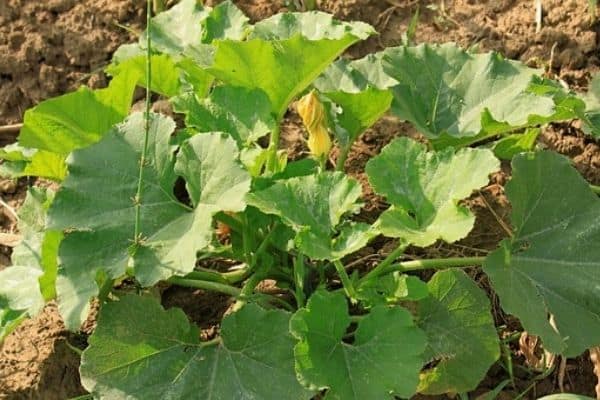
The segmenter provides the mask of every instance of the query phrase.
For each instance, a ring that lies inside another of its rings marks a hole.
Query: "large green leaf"
[[[290,102],[301,92],[336,58],[349,46],[373,33],[372,27],[362,23],[343,23],[333,20],[331,16],[323,13],[310,13],[306,14],[288,13],[274,16],[257,24],[249,40],[244,42],[229,40],[218,41],[213,66],[208,70],[219,79],[232,85],[245,87],[251,89],[257,88],[263,90],[270,99],[273,113],[278,119],[282,118]]]
[[[85,87],[81,87],[78,91],[47,100],[30,109],[25,113],[24,124],[20,131],[19,142],[22,146],[44,150],[62,155],[66,155],[75,149],[87,146],[98,141],[117,123],[122,121],[129,112],[133,94],[138,77],[136,71],[130,71],[121,75],[112,80],[108,88],[93,91]]]
[[[503,242],[499,249],[488,256],[484,266],[504,310],[517,316],[529,333],[540,336],[547,350],[571,357],[579,354],[588,348],[600,344],[600,248],[600,202],[587,183],[570,164],[568,159],[550,151],[517,156],[513,161],[513,177],[505,188],[512,205],[512,221],[515,231],[513,238]]]
[[[66,175],[66,171],[65,156],[63,155],[43,150],[31,149],[23,147],[17,143],[13,143],[0,149],[0,159],[5,160],[0,167],[0,175],[9,178],[17,178],[27,176],[35,176],[58,181],[62,181]]]
[[[199,341],[199,329],[189,323],[184,313],[178,309],[164,310],[154,299],[128,295],[120,301],[106,304],[101,310],[96,330],[89,339],[90,346],[83,352],[81,368],[82,383],[96,398],[103,399],[203,399],[227,400],[238,399],[309,399],[312,395],[300,386],[296,379],[293,360],[293,339],[288,332],[289,314],[279,310],[266,311],[255,305],[249,304],[237,312],[226,316],[222,322],[220,342],[212,345]]]
[[[271,108],[268,97],[260,90],[229,86],[217,86],[207,99],[201,99],[190,93],[173,98],[174,109],[178,112],[186,114],[186,125],[202,132],[220,131],[230,134],[240,146],[248,145],[271,132],[275,127],[275,122],[270,112]]]
[[[181,0],[173,7],[167,11],[161,13],[153,18],[150,26],[151,44],[153,50],[168,54],[175,55],[181,54],[188,45],[200,44],[203,30],[202,23],[209,15],[211,8],[204,7],[198,0]],[[148,31],[144,31],[140,38],[140,44],[145,47]]]
[[[352,345],[342,341],[351,322],[345,298],[342,294],[319,291],[312,295],[306,308],[301,309],[291,318],[290,327],[292,334],[301,341],[295,346],[296,369],[304,384],[319,389],[328,389],[325,399],[361,400],[366,399],[391,399],[397,396],[408,398],[414,394],[418,383],[418,375],[423,363],[422,355],[426,344],[425,334],[415,325],[409,312],[401,307],[375,306],[358,324]]]
[[[248,23],[249,19],[239,8],[229,0],[226,0],[215,7],[203,22],[203,26],[202,43],[211,43],[215,40],[222,39],[243,40],[248,34],[252,28]]]
[[[414,47],[401,47],[389,49],[384,52],[383,60],[385,72],[401,83],[393,88],[394,96],[392,111],[401,118],[409,121],[430,139],[434,140],[443,135],[448,135],[453,138],[473,137],[488,129],[499,130],[509,130],[515,127],[527,125],[538,116],[546,117],[555,114],[554,100],[548,96],[538,96],[528,90],[534,76],[542,72],[514,61],[506,60],[496,53],[472,54],[464,51],[452,44],[442,45],[421,45]]]
[[[266,189],[254,192],[247,196],[248,204],[255,206],[263,212],[280,216],[285,224],[292,228],[297,233],[295,243],[303,253],[312,258],[334,260],[342,257],[363,247],[373,235],[371,230],[366,224],[343,224],[336,230],[343,214],[357,212],[359,208],[357,201],[361,194],[361,188],[358,182],[339,172],[326,172],[315,175],[304,176],[278,181]]]
[[[419,385],[419,392],[426,394],[459,393],[473,390],[485,376],[488,370],[500,355],[499,341],[487,296],[463,271],[455,270],[438,271],[428,283],[430,295],[419,303],[418,314],[418,325],[426,332],[428,339],[426,357],[431,361],[437,361],[436,366],[421,373],[421,381]]]
[[[46,300],[54,298],[58,245],[61,239],[61,232],[51,231],[45,231],[46,211],[53,198],[53,191],[33,187],[29,189],[27,196],[19,211],[19,220],[18,227],[22,237],[21,242],[13,249],[12,260],[13,266],[0,271],[0,341],[14,329],[20,321],[29,316],[35,316],[42,308]]]
[[[138,184],[139,163],[144,141],[144,121],[141,112],[131,116],[97,144],[73,153],[69,160],[69,174],[49,211],[49,224],[51,228],[65,230],[67,234],[60,247],[60,265],[57,286],[59,308],[69,329],[77,328],[88,312],[90,298],[98,294],[98,286],[103,280],[123,276],[128,265],[133,265],[136,278],[144,285],[151,285],[174,274],[184,274],[193,270],[197,252],[209,244],[212,233],[212,216],[218,211],[239,211],[244,208],[243,197],[250,187],[250,176],[238,165],[238,151],[235,142],[223,134],[210,134],[198,135],[182,145],[174,165],[174,148],[169,143],[175,124],[168,118],[152,113],[147,159],[144,168],[144,181],[140,214],[141,245],[135,249],[130,260],[135,221],[134,200]],[[177,201],[173,193],[177,173],[185,179],[195,209],[190,209]]]
[[[370,182],[376,192],[384,196],[392,206],[381,215],[377,223],[382,233],[387,236],[401,238],[410,243],[423,247],[433,244],[438,238],[450,243],[465,237],[473,227],[475,218],[469,210],[457,202],[467,197],[475,190],[485,185],[488,181],[488,176],[499,168],[499,162],[488,149],[462,149],[455,153],[451,147],[439,152],[427,152],[425,146],[408,138],[398,138],[383,149],[381,154],[368,162],[366,169]]]

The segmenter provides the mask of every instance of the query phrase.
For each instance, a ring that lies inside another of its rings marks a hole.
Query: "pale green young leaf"
[[[180,76],[180,72],[172,58],[166,54],[159,54],[150,56],[151,62],[151,79],[150,90],[165,96],[170,97],[179,93],[181,88]],[[106,72],[115,77],[125,72],[130,73],[131,70],[139,77],[137,83],[141,87],[148,87],[146,72],[147,57],[143,55],[131,58],[117,64],[112,64],[106,68]]]
[[[349,46],[369,36],[374,31],[369,26],[361,23],[343,23],[333,20],[331,16],[324,17],[321,13],[298,14],[291,13],[277,15],[257,24],[249,40],[242,42],[230,40],[218,41],[213,63],[209,70],[216,78],[226,83],[251,89],[262,89],[270,99],[273,113],[280,120],[293,98],[305,90],[316,77]]]
[[[190,93],[179,96],[172,100],[175,111],[186,114],[186,126],[195,128],[200,132],[211,132],[215,131],[229,133],[241,147],[247,146],[271,132],[275,127],[275,122],[271,114],[271,107],[268,97],[259,89],[248,89],[226,85],[215,87],[207,99],[201,99]]]
[[[44,101],[27,111],[24,118],[24,125],[20,131],[19,142],[22,146],[32,148],[44,150],[62,155],[66,155],[75,149],[87,146],[100,140],[106,132],[110,130],[113,125],[123,120],[129,111],[135,86],[138,79],[136,71],[120,75],[111,81],[108,88],[93,91],[84,86],[77,91]]]
[[[357,201],[361,194],[361,188],[358,182],[338,172],[325,172],[320,174],[304,176],[278,181],[264,190],[255,191],[247,196],[247,202],[265,213],[280,216],[285,224],[292,228],[296,233],[296,244],[303,253],[312,258],[333,260],[338,259],[364,246],[374,234],[372,230],[363,224],[347,225],[338,231],[337,227],[343,214],[358,212],[359,206]]]
[[[342,341],[351,322],[344,294],[319,291],[312,295],[306,307],[296,312],[290,321],[290,330],[299,341],[294,350],[297,371],[302,382],[309,387],[317,389],[328,389],[324,399],[362,400],[367,399],[392,399],[396,396],[407,398],[415,393],[418,382],[418,374],[423,364],[422,354],[426,345],[426,337],[422,330],[416,327],[409,312],[403,308],[380,306],[372,308],[371,312],[361,319],[354,334],[354,340],[352,345]]]
[[[202,40],[203,43],[211,43],[215,40],[222,39],[243,40],[252,28],[248,22],[249,18],[233,3],[229,0],[226,0],[212,9],[207,17],[202,23],[203,27]]]
[[[530,334],[540,336],[545,350],[570,357],[578,355],[586,349],[600,344],[600,304],[597,300],[600,292],[600,200],[590,189],[588,184],[570,164],[568,159],[552,152],[539,152],[520,155],[513,159],[513,177],[505,188],[512,205],[511,221],[515,231],[512,239],[504,241],[498,250],[488,256],[484,265],[484,269],[500,299],[503,309],[519,318],[523,326]]]
[[[434,367],[422,372],[418,392],[425,394],[462,393],[475,389],[500,354],[499,341],[494,322],[488,297],[463,271],[456,269],[438,271],[428,283],[430,295],[418,304],[418,325],[426,332],[428,339],[426,356],[429,361],[437,361]]]
[[[389,237],[401,238],[412,244],[423,247],[433,244],[438,238],[450,243],[465,237],[472,229],[475,218],[469,210],[457,202],[467,197],[475,190],[485,185],[489,179],[489,174],[499,169],[499,163],[490,150],[482,149],[462,149],[455,153],[453,149],[449,148],[439,152],[427,152],[425,146],[408,138],[398,138],[383,149],[381,154],[369,161],[366,168],[370,183],[376,192],[386,197],[391,207],[382,214],[377,223],[381,233]]]
[[[534,122],[537,117],[546,117],[555,114],[554,100],[549,96],[541,96],[531,93],[528,89],[534,77],[541,74],[541,70],[531,69],[518,62],[507,60],[495,53],[473,54],[464,51],[453,44],[421,45],[414,47],[401,47],[385,50],[383,59],[384,69],[391,77],[399,81],[399,85],[393,87],[394,97],[392,111],[401,118],[413,123],[418,130],[434,141],[444,134],[456,138],[472,137],[492,128],[498,128],[497,122],[507,130]],[[481,118],[486,111],[490,114],[492,127],[488,127]]]
[[[178,155],[177,168],[173,156],[175,149],[169,142],[176,124],[168,118],[152,113],[147,158],[145,165],[140,219],[142,243],[135,251],[134,258],[130,261],[135,219],[134,199],[138,183],[139,161],[143,146],[144,119],[141,112],[133,115],[97,144],[73,153],[69,160],[69,173],[49,212],[50,228],[68,230],[59,252],[61,262],[57,282],[59,308],[69,329],[76,329],[87,315],[90,299],[98,294],[99,289],[96,280],[105,276],[113,280],[124,274],[128,265],[133,265],[136,278],[145,287],[176,274],[184,274],[193,270],[197,252],[208,245],[212,236],[212,216],[219,211],[240,211],[244,208],[243,198],[250,185],[250,176],[239,166],[237,146],[234,141],[221,134],[198,135],[183,144]],[[194,206],[192,210],[180,203],[173,193],[177,173],[184,178]]]
[[[206,346],[199,339],[200,333],[197,327],[189,323],[184,313],[178,309],[164,310],[154,299],[128,295],[119,301],[106,304],[101,310],[97,328],[89,339],[90,346],[83,353],[81,366],[82,384],[97,399],[142,399],[146,400],[179,399],[262,399],[266,400],[297,399],[309,399],[312,394],[300,386],[296,379],[294,368],[293,349],[294,342],[288,331],[289,314],[280,310],[267,311],[254,304],[250,304],[224,318],[221,327],[221,343]]]
[[[519,153],[531,151],[534,149],[537,138],[540,133],[540,129],[536,128],[531,128],[520,134],[512,134],[504,137],[494,143],[492,149],[497,158],[504,160],[512,160],[513,157]]]

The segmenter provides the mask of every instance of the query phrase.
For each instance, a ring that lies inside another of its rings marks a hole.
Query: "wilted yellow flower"
[[[307,130],[309,135],[307,143],[310,151],[313,156],[319,159],[328,155],[332,147],[332,143],[328,132],[325,109],[315,92],[312,91],[299,100],[297,104],[297,110]]]

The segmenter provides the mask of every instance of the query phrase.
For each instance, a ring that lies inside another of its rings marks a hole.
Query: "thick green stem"
[[[361,280],[361,282],[367,281],[373,279],[373,278],[383,274],[391,264],[403,254],[407,246],[407,244],[401,242],[395,250],[388,254],[388,256],[372,270],[364,276]]]
[[[600,195],[600,186],[595,185],[591,185],[590,183],[590,189],[595,193],[599,195]]]
[[[349,152],[351,148],[351,144],[350,146],[340,148],[340,152],[338,156],[338,158],[336,162],[336,170],[339,171],[344,171],[345,163],[347,159]]]
[[[145,123],[143,148],[140,160],[138,182],[136,194],[134,198],[135,214],[134,237],[134,252],[143,240],[141,230],[141,215],[142,193],[144,177],[144,169],[146,162],[148,143],[149,139],[150,123],[151,97],[150,83],[151,81],[151,36],[149,33],[146,37],[146,82],[148,82],[146,89],[145,112],[144,117]],[[150,32],[151,23],[152,1],[147,0],[146,5],[146,24],[148,32]]]
[[[473,266],[482,265],[486,258],[487,257],[456,257],[454,258],[449,258],[431,259],[407,261],[394,264],[391,265],[382,272],[383,274],[396,271],[404,272],[411,271],[429,269],[463,268]]]
[[[341,280],[347,295],[349,297],[352,299],[356,299],[357,295],[353,285],[347,273],[343,264],[338,260],[333,262],[336,269]]]
[[[244,267],[233,271],[227,272],[219,272],[204,268],[198,268],[198,270],[193,271],[186,275],[185,279],[210,281],[223,283],[224,284],[234,284],[241,281],[245,279],[248,274],[248,268]]]
[[[262,279],[259,275],[255,274],[248,279],[241,290],[239,294],[238,299],[232,308],[233,312],[240,310],[247,302],[249,297],[251,297],[255,289],[258,284]]]
[[[212,291],[223,293],[235,297],[241,296],[241,290],[235,287],[220,283],[216,282],[182,278],[180,277],[172,277],[168,279],[169,283],[180,286],[195,288]]]

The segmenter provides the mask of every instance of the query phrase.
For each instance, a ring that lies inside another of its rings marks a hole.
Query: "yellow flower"
[[[315,92],[312,91],[299,100],[297,104],[297,110],[307,130],[309,135],[307,143],[311,153],[315,158],[320,159],[327,156],[331,149],[332,143],[328,132],[325,109]]]

